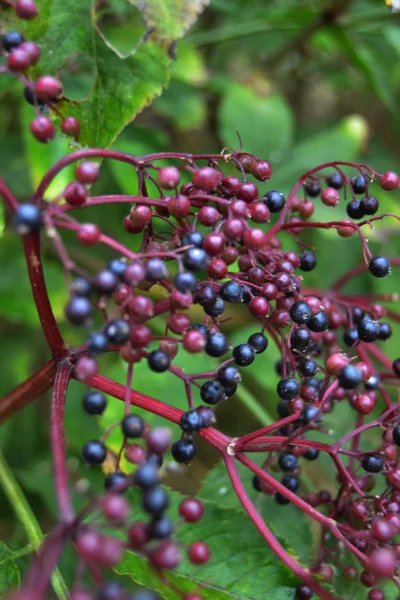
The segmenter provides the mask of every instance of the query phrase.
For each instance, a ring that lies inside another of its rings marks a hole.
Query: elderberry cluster
[[[63,99],[63,86],[59,80],[49,75],[43,75],[35,81],[30,78],[30,70],[40,62],[41,50],[39,45],[26,39],[19,31],[9,31],[0,36],[0,61],[4,55],[6,71],[24,84],[23,95],[26,102],[34,107],[36,115],[30,126],[31,133],[40,143],[47,143],[54,139],[56,131],[53,121],[46,115],[49,111],[61,119],[60,128],[63,133],[77,140],[80,134],[80,122],[73,116],[64,117],[57,105]],[[14,5],[6,3],[0,7],[0,17],[2,11],[11,6],[15,9],[15,13],[18,18],[25,20],[31,20],[37,17],[38,9],[34,0],[17,0]]]

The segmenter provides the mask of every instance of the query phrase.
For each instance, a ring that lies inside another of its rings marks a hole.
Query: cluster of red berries
[[[48,143],[55,137],[56,129],[52,120],[45,114],[50,111],[61,119],[60,126],[61,130],[64,134],[78,140],[80,133],[80,122],[74,117],[63,117],[56,104],[63,98],[63,87],[59,80],[49,75],[45,75],[33,82],[29,77],[29,69],[39,63],[41,51],[40,46],[34,42],[25,40],[22,34],[16,31],[10,31],[1,36],[0,43],[0,56],[5,53],[6,61],[6,72],[19,79],[24,86],[23,94],[26,101],[35,108],[36,116],[30,126],[32,135],[41,143]],[[34,19],[38,14],[38,10],[34,0],[17,0],[15,4],[15,11],[17,16],[22,19],[29,20]]]

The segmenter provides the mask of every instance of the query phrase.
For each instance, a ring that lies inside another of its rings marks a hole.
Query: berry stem
[[[2,195],[6,203],[13,212],[15,212],[18,208],[20,204],[19,203],[6,184],[2,178],[0,178],[0,195]]]

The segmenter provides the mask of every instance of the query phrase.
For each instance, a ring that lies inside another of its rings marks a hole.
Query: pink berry
[[[99,174],[99,164],[92,162],[83,162],[76,166],[75,172],[75,176],[78,181],[83,184],[92,184],[97,181]]]
[[[161,187],[165,189],[172,190],[176,188],[179,184],[180,180],[180,173],[177,168],[172,166],[167,167],[163,168],[158,172],[158,182]]]
[[[24,50],[20,47],[16,47],[18,48],[13,49],[8,56],[7,61],[7,65],[10,70],[18,72],[22,72],[26,71],[29,67],[31,63],[31,59],[29,53]]]
[[[33,135],[38,141],[42,143],[46,143],[50,141],[54,138],[56,131],[54,127],[49,118],[43,116],[39,116],[33,120],[30,126],[31,131]]]
[[[272,169],[271,165],[268,161],[262,160],[257,160],[254,166],[253,171],[253,175],[259,180],[265,182],[269,180],[272,174]]]
[[[179,195],[178,196],[174,196],[169,199],[167,206],[169,214],[177,219],[181,219],[187,216],[190,212],[191,208],[191,204],[189,199],[187,196]]]
[[[18,48],[22,50],[28,54],[30,58],[30,65],[34,65],[35,64],[39,61],[40,57],[41,51],[39,46],[33,42],[29,41],[24,41]]]
[[[206,339],[204,335],[199,331],[192,329],[194,330],[188,330],[185,334],[183,341],[183,346],[187,351],[191,353],[195,353],[203,351],[206,345]]]
[[[27,20],[31,20],[35,18],[38,14],[38,10],[36,5],[33,0],[17,0],[15,7],[16,13],[19,18]]]
[[[198,220],[202,225],[210,227],[216,224],[217,221],[221,218],[221,214],[213,207],[209,206],[205,206],[200,209],[198,216]]]
[[[239,187],[236,194],[237,198],[244,200],[247,204],[251,202],[258,198],[259,193],[258,191],[258,187],[255,183],[249,182],[243,182]]]
[[[76,139],[78,139],[80,134],[80,124],[78,120],[76,118],[72,117],[67,117],[61,121],[61,129],[63,132],[65,134]]]
[[[97,362],[94,358],[86,356],[81,356],[78,360],[75,367],[75,373],[76,377],[79,381],[83,381],[85,382],[96,375],[97,375],[98,371],[98,366]]]
[[[198,188],[211,192],[215,190],[222,177],[220,173],[214,169],[210,167],[203,167],[196,170],[193,174],[193,184]]]
[[[62,94],[63,89],[61,83],[56,79],[50,76],[43,76],[36,81],[35,86],[35,92],[39,98],[45,102],[50,101],[56,101]]]
[[[321,199],[322,201],[326,206],[333,207],[337,205],[339,201],[339,193],[337,189],[333,188],[328,188],[324,189],[321,195]]]
[[[159,569],[174,569],[180,564],[181,560],[181,554],[177,544],[172,541],[167,540],[159,543],[156,547],[151,550],[148,555],[149,559],[153,566]]]
[[[158,427],[150,430],[146,437],[146,442],[149,452],[160,455],[167,451],[171,443],[171,433],[170,429],[162,427]]]
[[[101,504],[103,512],[107,519],[112,520],[123,520],[127,519],[130,514],[130,510],[129,503],[120,494],[109,494],[103,499]]]
[[[192,543],[189,547],[188,554],[189,559],[192,563],[200,565],[201,564],[205,564],[210,559],[211,555],[210,548],[203,542],[200,541]]]
[[[87,224],[82,224],[77,234],[77,239],[83,244],[89,246],[96,244],[100,240],[101,232],[98,226],[94,224],[90,223],[85,223]]]
[[[370,557],[371,565],[371,570],[378,578],[391,577],[395,574],[396,570],[396,555],[391,549],[387,548],[378,548],[372,552]]]
[[[204,507],[202,503],[195,498],[186,498],[182,500],[179,506],[179,512],[181,516],[188,522],[193,523],[200,521],[203,515],[204,511]]]

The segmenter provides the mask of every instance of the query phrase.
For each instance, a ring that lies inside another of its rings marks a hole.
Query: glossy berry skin
[[[180,503],[179,508],[179,512],[180,516],[190,523],[194,523],[200,521],[203,515],[204,511],[204,507],[202,503],[195,498],[186,498]]]
[[[38,207],[30,203],[26,203],[20,205],[14,213],[12,221],[12,225],[17,234],[22,235],[27,235],[39,231],[42,223],[42,219],[40,211]]]
[[[367,183],[366,178],[362,175],[356,175],[358,176],[354,176],[351,180],[351,185],[353,190],[355,194],[362,194],[366,191]]]
[[[181,463],[188,464],[195,458],[196,454],[196,447],[193,441],[189,439],[182,439],[177,441],[172,445],[171,450],[172,455],[176,462]]]
[[[99,465],[103,463],[107,455],[107,451],[104,443],[98,440],[91,440],[86,443],[83,448],[82,452],[83,460],[90,465]]]
[[[205,564],[211,557],[211,553],[209,547],[203,542],[199,541],[193,543],[189,546],[188,555],[190,561],[194,564],[198,565]]]
[[[157,519],[151,522],[148,527],[148,532],[149,536],[153,539],[164,539],[169,537],[173,534],[174,526],[170,518],[166,517],[162,517],[159,519]]]
[[[96,162],[84,161],[78,165],[75,169],[75,176],[78,181],[83,184],[92,184],[96,182],[98,178],[99,174],[99,166]]]
[[[278,464],[282,471],[287,472],[293,472],[297,470],[298,464],[297,459],[295,455],[289,452],[285,452],[281,454],[280,455],[278,459]]]
[[[181,272],[176,275],[174,279],[174,285],[180,292],[185,293],[192,292],[196,290],[197,283],[197,279],[193,273],[187,272]]]
[[[24,37],[18,32],[8,32],[3,35],[1,42],[3,47],[6,52],[10,52],[24,42]]]
[[[200,415],[197,411],[193,409],[183,414],[180,420],[180,426],[182,430],[186,433],[191,433],[200,431],[203,425],[202,420]]]
[[[84,396],[83,403],[83,408],[88,414],[93,415],[102,415],[107,405],[107,401],[105,395],[101,392],[95,390],[91,390]]]
[[[184,234],[181,241],[182,242],[182,246],[190,245],[194,245],[195,247],[202,248],[204,240],[204,239],[203,235],[198,231],[192,231]]]
[[[134,483],[143,489],[149,489],[155,486],[159,483],[159,471],[157,467],[149,462],[145,462],[139,466],[135,472],[134,477]]]
[[[42,101],[47,102],[57,100],[62,94],[62,86],[60,82],[56,79],[50,76],[43,76],[38,79],[35,84],[35,92]]]
[[[292,331],[290,338],[291,347],[298,350],[303,352],[307,350],[311,342],[311,334],[307,329],[303,328],[297,328]]]
[[[362,375],[360,370],[353,365],[349,364],[341,369],[339,373],[339,377],[338,378],[340,386],[347,390],[355,389],[362,381]]]
[[[114,319],[108,323],[104,331],[105,334],[110,343],[119,345],[124,343],[128,341],[130,337],[131,331],[130,327],[128,322],[122,319]]]
[[[145,491],[143,495],[142,502],[143,509],[154,517],[157,518],[161,517],[162,513],[168,508],[169,504],[169,498],[167,492],[160,486],[155,486]]]
[[[212,317],[213,318],[217,318],[222,315],[225,310],[225,304],[222,298],[218,296],[212,304],[208,304],[204,306],[204,311],[207,315]]]
[[[300,269],[307,272],[312,271],[315,267],[317,263],[317,260],[315,255],[311,252],[305,251],[307,252],[303,252],[300,256]]]
[[[248,366],[254,362],[255,356],[255,352],[253,347],[249,343],[245,343],[237,346],[233,349],[233,357],[236,364],[243,367]]]
[[[123,435],[129,438],[137,438],[142,436],[144,432],[145,428],[145,424],[142,418],[137,415],[131,414],[125,416],[121,422],[121,427]]]
[[[16,15],[20,18],[26,20],[31,20],[35,18],[38,14],[38,10],[36,5],[33,0],[17,0],[15,7]]]
[[[171,361],[169,355],[165,352],[161,350],[154,350],[149,354],[148,359],[148,365],[152,371],[160,373],[165,371],[169,368]]]
[[[382,278],[390,273],[390,264],[387,258],[383,256],[376,256],[371,259],[368,266],[369,270],[375,277]]]
[[[220,297],[224,300],[231,303],[237,303],[242,302],[243,296],[244,288],[235,282],[234,281],[230,281],[225,283],[221,286],[220,293]]]
[[[168,166],[161,169],[158,173],[158,182],[161,187],[165,189],[172,190],[176,188],[179,184],[180,180],[180,174],[179,170],[175,167],[171,166]]]
[[[225,390],[223,385],[218,381],[206,381],[201,387],[200,395],[202,399],[206,404],[213,405],[217,404],[226,398]]]
[[[281,483],[291,491],[295,493],[298,489],[300,484],[299,480],[294,476],[292,475],[286,475],[282,478]]]
[[[382,341],[385,341],[389,339],[392,335],[392,331],[391,326],[387,323],[382,323],[382,322],[378,324],[379,332],[378,339]]]
[[[21,46],[13,50],[8,56],[7,60],[7,64],[8,68],[12,71],[19,72],[23,72],[27,70],[31,64],[31,60],[29,54],[23,50],[22,45]]]
[[[318,458],[319,454],[319,450],[315,448],[309,448],[302,456],[306,459],[310,461],[316,460]]]
[[[353,345],[359,341],[359,339],[357,327],[351,327],[344,333],[343,338],[344,342],[348,347],[352,347]]]
[[[92,306],[90,302],[87,298],[83,297],[75,296],[68,302],[65,308],[65,315],[69,322],[74,325],[79,326],[83,326],[89,323],[92,314]]]
[[[207,341],[205,350],[208,355],[215,357],[220,357],[224,355],[228,351],[229,347],[229,342],[225,335],[219,332],[215,332],[210,334]]]
[[[382,176],[380,180],[380,184],[383,189],[388,191],[392,191],[398,188],[400,184],[400,179],[399,177],[396,173],[388,171],[390,172],[385,172]]]
[[[318,370],[318,366],[316,362],[313,360],[309,359],[305,359],[300,362],[298,366],[298,370],[299,370],[301,374],[307,377],[312,377],[316,374]]]
[[[282,210],[285,205],[286,201],[284,195],[280,192],[272,190],[266,193],[263,200],[266,205],[271,213],[278,213]]]
[[[346,211],[348,215],[351,219],[359,219],[363,218],[365,213],[364,212],[362,206],[361,201],[357,199],[354,199],[348,203],[346,207]]]
[[[342,175],[338,172],[334,172],[326,177],[326,182],[328,186],[337,190],[341,189],[343,187],[343,183],[344,183]]]
[[[311,307],[307,303],[303,301],[298,301],[293,304],[289,312],[292,319],[295,323],[299,324],[303,324],[307,323],[310,319],[312,315]]]
[[[381,472],[384,466],[384,460],[382,456],[378,455],[365,455],[361,461],[361,465],[364,470],[371,473],[377,473]]]
[[[379,208],[379,204],[378,199],[372,196],[366,196],[366,197],[362,199],[360,203],[360,207],[364,214],[367,215],[375,215]]]
[[[311,600],[313,593],[311,589],[306,585],[306,584],[302,583],[297,586],[296,590],[295,599],[298,600]]]
[[[242,378],[238,369],[232,365],[228,365],[218,371],[216,379],[224,386],[229,386],[241,382]]]
[[[248,339],[248,344],[250,344],[253,348],[256,354],[260,354],[262,353],[267,349],[268,345],[268,339],[264,334],[260,333],[253,333]]]
[[[43,116],[39,116],[33,120],[30,126],[31,133],[32,133],[36,140],[42,143],[47,143],[52,140],[55,136],[56,131],[54,127],[49,118]]]
[[[63,133],[67,135],[76,139],[78,139],[80,134],[80,124],[78,120],[76,118],[72,117],[67,117],[61,121],[61,129]]]
[[[359,339],[365,342],[373,342],[378,339],[379,335],[379,325],[377,322],[367,318],[365,318],[358,324],[357,331]]]
[[[315,406],[310,405],[305,407],[302,411],[300,418],[300,420],[303,425],[307,425],[312,422],[317,423],[321,421],[321,414],[319,410],[316,406]]]
[[[222,177],[220,173],[214,169],[210,167],[203,167],[195,171],[193,175],[193,184],[197,187],[204,190],[209,191],[214,191]]]
[[[281,398],[285,400],[289,400],[293,399],[299,395],[300,389],[299,383],[295,379],[287,378],[282,380],[278,382],[277,389],[278,394]]]
[[[195,247],[187,249],[183,256],[183,263],[186,269],[190,271],[198,271],[204,269],[206,265],[207,259],[207,255],[205,251],[200,248]]]
[[[322,311],[311,317],[307,324],[307,326],[311,331],[319,333],[328,330],[329,321],[327,315]]]
[[[109,473],[106,477],[104,482],[104,486],[106,490],[112,490],[116,493],[123,493],[127,487],[128,477],[123,473],[118,471],[112,472],[114,473]]]
[[[169,540],[164,540],[149,552],[149,559],[153,566],[157,569],[174,569],[180,564],[181,560],[181,555],[178,546],[173,542]]]
[[[304,184],[304,189],[306,193],[309,197],[317,197],[319,196],[321,192],[321,188],[318,182],[313,180],[309,181]]]

